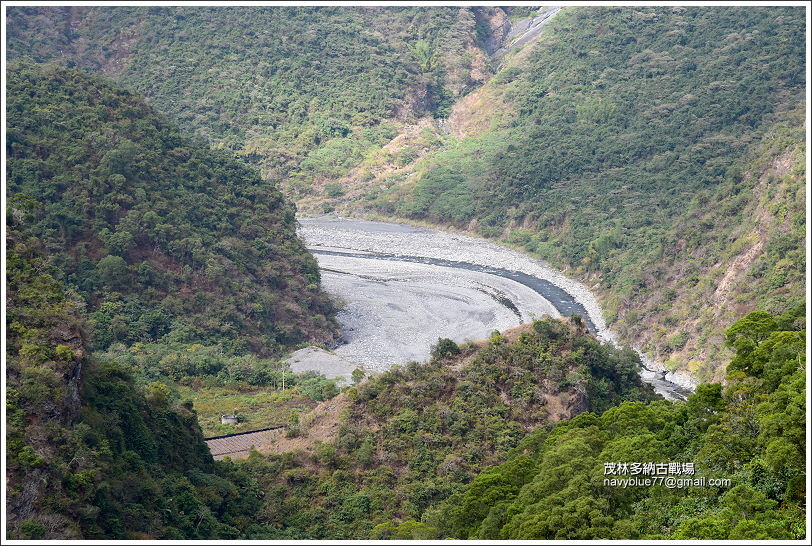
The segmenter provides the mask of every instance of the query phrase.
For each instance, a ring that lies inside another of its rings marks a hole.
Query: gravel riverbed
[[[462,342],[487,338],[493,330],[508,329],[547,315],[555,317],[561,316],[552,304],[536,292],[520,283],[491,274],[426,264],[320,254],[315,253],[321,269],[323,288],[329,293],[337,295],[345,302],[338,318],[344,329],[344,343],[334,350],[337,355],[377,371],[412,360],[423,361],[429,358],[430,346],[442,337]]]
[[[336,355],[373,371],[414,360],[422,361],[428,357],[430,345],[440,337],[448,337],[458,342],[485,338],[493,329],[506,329],[546,315],[561,317],[562,302],[525,282],[505,277],[509,271],[541,280],[563,290],[577,311],[585,313],[595,334],[601,339],[616,343],[615,336],[607,327],[596,299],[587,287],[541,262],[514,250],[474,237],[402,224],[326,216],[300,219],[300,234],[319,262],[324,289],[345,303],[337,318],[345,329],[345,343],[335,350]],[[694,386],[690,380],[669,381],[661,367],[645,358],[641,376],[668,398],[683,398]],[[469,264],[475,271],[454,267],[452,263]]]

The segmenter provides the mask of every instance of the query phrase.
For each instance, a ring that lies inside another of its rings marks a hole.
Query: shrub
[[[68,362],[74,359],[74,354],[72,350],[68,346],[64,345],[57,345],[54,351],[54,358],[59,361]]]
[[[439,338],[436,344],[431,347],[431,356],[432,360],[439,360],[451,357],[460,353],[460,348],[453,340],[446,338]]]
[[[341,184],[337,183],[330,183],[325,186],[325,192],[329,198],[336,198],[341,196],[345,194],[345,188]]]
[[[19,531],[23,539],[28,540],[37,540],[45,538],[45,527],[40,523],[30,520],[25,520],[20,526]]]

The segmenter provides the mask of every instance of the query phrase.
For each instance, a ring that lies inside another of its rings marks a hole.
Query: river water
[[[616,342],[613,333],[607,328],[596,300],[587,287],[529,256],[484,240],[459,234],[401,224],[326,216],[300,219],[300,234],[318,261],[324,289],[343,303],[337,318],[345,330],[343,342],[334,352],[348,363],[379,371],[414,360],[421,361],[428,359],[431,345],[441,336],[462,342],[487,338],[492,331],[508,329],[544,316],[559,317],[577,314],[583,317],[591,332],[602,340]],[[669,381],[661,367],[644,357],[640,377],[668,399],[684,399],[690,392],[690,386]]]

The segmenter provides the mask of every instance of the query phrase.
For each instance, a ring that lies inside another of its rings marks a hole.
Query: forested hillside
[[[804,310],[803,306],[778,317],[759,310],[746,316],[727,331],[727,342],[737,351],[728,368],[727,385],[704,384],[685,404],[625,402],[601,415],[583,414],[548,431],[540,429],[527,436],[504,464],[492,467],[478,475],[464,491],[448,499],[441,508],[423,518],[427,524],[388,525],[388,536],[410,538],[433,533],[437,537],[500,539],[803,539],[806,504],[805,483],[805,367],[799,364],[805,353]],[[605,463],[680,463],[680,472],[674,478],[706,478],[706,485],[669,488],[663,485],[622,487],[605,483],[604,479],[646,477],[644,473],[606,471]],[[731,478],[728,487],[712,486],[710,478]],[[693,463],[695,472],[682,474],[682,463]]]
[[[56,279],[60,271],[43,255],[43,243],[12,226],[9,235],[8,441],[10,538],[361,538],[373,533],[373,527],[391,518],[414,518],[462,488],[474,474],[497,462],[532,429],[591,410],[600,412],[624,400],[654,400],[655,394],[638,377],[639,359],[634,352],[597,343],[579,320],[538,322],[503,336],[496,331],[488,342],[460,347],[448,340],[437,342],[431,363],[394,369],[342,395],[352,401],[334,443],[316,444],[313,455],[252,456],[246,464],[212,461],[202,440],[192,403],[179,397],[173,381],[233,382],[242,379],[248,384],[276,390],[273,365],[256,359],[227,357],[200,345],[142,344],[91,355],[87,349],[84,301]],[[333,383],[289,375],[288,386],[318,401],[336,395]],[[288,436],[308,435],[307,421],[291,421]],[[277,397],[264,400],[279,420],[286,399]]]
[[[9,66],[7,134],[8,220],[24,235],[37,237],[51,258],[59,279],[88,310],[91,348],[102,349],[115,342],[132,343],[160,340],[220,344],[228,353],[274,354],[301,341],[330,341],[336,328],[329,299],[320,291],[318,267],[295,234],[294,209],[272,184],[262,180],[253,169],[180,136],[175,128],[133,94],[115,88],[75,69],[19,64]]]
[[[754,308],[778,313],[803,297],[804,109],[803,11],[796,7],[670,7],[564,8],[535,40],[506,54],[492,55],[507,38],[511,23],[535,15],[527,8],[167,8],[32,8],[9,9],[9,57],[53,61],[102,71],[170,115],[181,127],[258,165],[308,212],[362,212],[462,228],[508,243],[545,259],[594,285],[609,321],[624,341],[641,345],[655,360],[703,379],[722,379],[730,351],[724,348],[724,328]]]
[[[529,431],[587,411],[601,412],[621,401],[649,401],[659,397],[638,377],[639,357],[631,350],[620,350],[596,341],[579,321],[568,323],[552,319],[533,323],[502,335],[497,332],[486,342],[458,346],[449,340],[440,340],[433,350],[433,358],[426,364],[413,363],[395,368],[348,391],[349,405],[340,419],[337,434],[324,443],[316,442],[313,450],[265,456],[255,453],[241,466],[267,491],[260,521],[267,526],[263,538],[288,539],[342,539],[378,537],[375,526],[391,519],[420,519],[424,512],[465,487],[475,473],[503,460],[507,452],[517,446]],[[294,434],[308,437],[307,419],[301,419]]]
[[[7,10],[6,118],[7,537],[11,539],[428,539],[803,540],[806,536],[806,195],[804,10],[797,7],[564,7],[524,46],[509,49],[511,25],[539,15],[537,8],[441,7],[14,7]],[[622,347],[596,340],[581,317],[538,320],[472,343],[438,339],[428,359],[373,373],[355,369],[351,388],[313,372],[292,374],[286,358],[294,347],[337,344],[339,304],[321,290],[318,265],[297,236],[294,198],[302,210],[398,219],[478,234],[544,259],[592,287]],[[665,401],[642,381],[640,355],[627,345],[636,343],[659,362],[703,381],[687,401]],[[279,424],[245,460],[214,460],[203,437],[264,428]],[[607,484],[606,479],[635,477],[620,466],[647,463],[682,478],[730,480],[674,487]],[[240,417],[237,425],[220,422],[226,412]]]
[[[334,176],[361,159],[368,149],[379,146],[396,134],[394,123],[426,115],[446,117],[454,99],[483,82],[490,74],[483,48],[492,17],[496,26],[507,19],[499,8],[406,7],[402,8],[356,8],[332,7],[245,7],[238,9],[194,7],[121,7],[9,8],[9,58],[56,62],[101,71],[121,85],[146,96],[154,106],[190,131],[263,167],[264,174],[307,181],[314,176]]]
[[[58,280],[61,272],[53,267],[43,242],[10,226],[7,241],[7,414],[7,538],[34,539],[238,538],[251,524],[250,516],[260,507],[256,490],[242,471],[216,464],[204,444],[191,404],[170,403],[166,387],[158,382],[137,386],[133,368],[114,362],[98,362],[87,351],[84,302]]]
[[[430,362],[395,368],[329,401],[343,409],[334,435],[310,437],[312,420],[306,414],[287,431],[288,441],[262,447],[243,461],[228,463],[248,474],[265,493],[251,539],[617,539],[803,539],[805,534],[805,366],[805,308],[801,306],[776,317],[760,310],[747,315],[726,331],[726,342],[736,355],[727,367],[727,384],[703,384],[685,403],[659,400],[639,384],[637,355],[596,343],[576,322],[540,321],[480,343],[459,346],[440,339]],[[673,478],[698,481],[681,485],[613,485],[603,480],[650,476],[639,469],[650,463],[655,468],[681,468]],[[607,465],[638,464],[637,471],[607,473]]]
[[[330,340],[333,334],[332,304],[320,290],[317,266],[295,234],[293,207],[252,169],[185,138],[136,96],[75,69],[14,63],[8,69],[7,152],[8,207],[7,212],[7,377],[8,517],[10,538],[238,538],[252,525],[250,516],[259,506],[256,488],[244,473],[215,464],[204,442],[191,401],[179,399],[170,373],[152,375],[149,365],[131,366],[125,358],[96,358],[99,349],[155,344],[160,347],[204,342],[219,361],[232,362],[242,353],[275,354],[302,340]],[[209,360],[209,372],[219,371]]]
[[[686,369],[703,379],[721,378],[728,353],[720,352],[725,327],[755,307],[777,312],[803,300],[804,183],[803,108],[804,87],[803,12],[800,8],[674,8],[571,8],[558,13],[533,47],[512,59],[484,88],[460,104],[450,123],[463,138],[447,139],[412,170],[414,175],[375,196],[371,202],[384,213],[464,227],[488,237],[497,237],[572,271],[596,285],[608,315],[624,339],[640,343],[659,360]]]

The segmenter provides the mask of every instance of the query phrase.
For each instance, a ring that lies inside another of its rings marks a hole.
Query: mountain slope
[[[246,9],[12,8],[10,12],[10,57],[51,59],[101,70],[151,98],[187,128],[263,167],[306,212],[359,212],[455,226],[516,246],[580,277],[594,287],[610,321],[624,341],[642,346],[655,360],[703,379],[722,379],[730,352],[723,347],[724,328],[754,308],[778,312],[802,298],[804,197],[803,94],[804,85],[803,12],[798,7],[563,8],[534,41],[489,59],[510,34],[510,22],[534,14],[527,8],[358,8]],[[353,40],[353,49],[335,42]]]
[[[295,428],[295,441],[279,441],[258,450],[275,453],[266,457],[254,452],[245,463],[245,468],[267,492],[262,522],[268,525],[266,539],[367,539],[375,525],[391,519],[419,519],[423,513],[463,487],[479,471],[500,461],[530,431],[590,410],[600,412],[623,400],[648,401],[658,397],[638,378],[639,358],[633,351],[617,349],[594,339],[579,320],[561,321],[551,319],[493,335],[488,341],[458,347],[449,340],[440,340],[434,348],[431,362],[396,367],[359,385],[324,405],[345,409],[329,427],[324,414],[302,417]],[[297,446],[295,453],[281,453]],[[308,438],[312,425],[315,438]]]
[[[741,176],[729,180],[715,188],[699,192],[664,236],[660,252],[640,257],[638,267],[645,284],[618,298],[611,298],[609,308],[617,311],[616,329],[627,338],[635,340],[669,368],[682,368],[703,379],[720,380],[724,377],[720,363],[732,358],[732,351],[724,345],[724,330],[735,320],[756,309],[778,314],[804,301],[806,289],[804,274],[806,259],[804,250],[806,225],[805,200],[806,179],[803,110],[789,112],[782,120],[772,125],[742,164]]]
[[[9,538],[250,539],[354,538],[607,539],[803,539],[805,502],[805,310],[802,306],[805,253],[802,11],[792,8],[693,8],[563,9],[536,43],[508,54],[505,66],[479,90],[494,68],[483,53],[496,50],[508,17],[531,14],[486,8],[395,9],[10,8],[10,55],[96,68],[145,93],[185,127],[177,130],[135,96],[75,69],[15,64],[8,69],[8,363],[7,420]],[[395,368],[343,393],[318,377],[287,377],[285,365],[268,358],[301,341],[330,341],[334,326],[331,302],[318,289],[318,269],[294,234],[294,208],[253,170],[180,134],[183,130],[235,151],[304,194],[316,187],[330,198],[322,204],[456,226],[526,249],[593,283],[623,340],[638,342],[670,366],[727,383],[701,385],[687,402],[659,402],[640,380],[637,354],[597,342],[578,319],[539,321],[462,348],[440,339],[429,362]],[[252,412],[250,423],[291,421],[284,440],[241,462],[215,462],[207,452],[192,404],[176,400],[208,390],[217,400],[207,416],[210,428],[226,406]],[[606,485],[607,462],[696,464],[698,476],[731,479],[730,485],[676,489]],[[307,415],[281,380],[298,385],[322,413]]]
[[[719,384],[703,384],[685,404],[654,403],[647,405],[625,402],[599,416],[585,414],[558,425],[549,433],[538,431],[528,435],[505,463],[479,474],[463,492],[448,499],[438,511],[423,518],[439,537],[490,539],[703,539],[803,539],[805,502],[805,370],[797,364],[805,351],[805,333],[802,329],[803,307],[777,317],[760,311],[749,314],[728,330],[727,340],[737,351],[728,368],[728,385],[722,389]],[[623,486],[612,481],[661,479],[674,478],[670,488],[661,483]],[[402,531],[408,536],[409,525],[386,526],[387,532]],[[640,472],[643,464],[655,463],[655,472]],[[625,473],[619,463],[628,464]]]
[[[294,210],[273,185],[263,181],[253,169],[180,136],[175,129],[138,98],[75,69],[19,64],[8,67],[7,167],[9,218],[20,232],[39,238],[53,257],[61,281],[80,296],[90,314],[92,348],[104,348],[115,342],[152,341],[167,335],[170,339],[222,344],[228,351],[272,354],[301,341],[330,341],[336,326],[332,318],[332,304],[320,290],[317,265],[296,236]]]
[[[263,173],[281,180],[291,175],[305,183],[315,174],[329,174],[347,160],[359,161],[367,149],[377,147],[391,137],[392,123],[424,116],[443,116],[453,100],[475,87],[491,75],[484,50],[489,28],[507,20],[501,8],[411,7],[328,7],[247,7],[233,8],[183,7],[13,7],[8,10],[9,58],[74,65],[103,72],[121,86],[144,95],[154,106],[191,132],[262,167]],[[298,166],[310,156],[310,165]]]
[[[192,406],[170,404],[163,384],[136,385],[131,368],[112,362],[99,363],[89,355],[86,344],[86,324],[81,300],[55,278],[58,272],[47,257],[43,243],[10,227],[7,240],[7,348],[6,435],[7,537],[11,539],[61,539],[236,538],[250,525],[245,518],[259,508],[253,486],[245,474],[215,463],[203,442]]]
[[[725,326],[755,307],[778,311],[802,298],[804,259],[796,250],[803,247],[803,96],[804,90],[803,11],[795,8],[567,8],[556,15],[533,46],[513,56],[492,80],[457,104],[450,123],[454,135],[412,167],[410,173],[355,207],[465,228],[513,244],[568,269],[594,286],[625,341],[643,344],[652,355],[706,379],[721,378],[727,355],[719,352]],[[754,235],[746,210],[762,216],[761,235]],[[724,266],[748,270],[724,278]],[[764,195],[770,195],[771,206],[755,211]],[[777,245],[793,251],[789,256],[767,250]],[[753,251],[747,237],[758,237],[761,247]],[[781,165],[778,176],[769,174],[771,161]],[[676,296],[684,303],[671,305]]]

